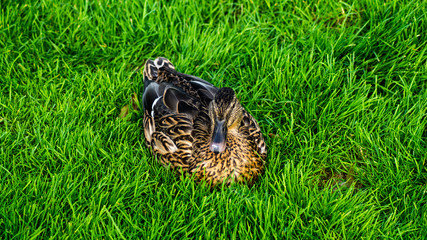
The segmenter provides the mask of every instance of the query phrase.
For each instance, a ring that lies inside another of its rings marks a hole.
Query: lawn
[[[404,1],[270,1],[142,1],[1,1],[0,33],[0,239],[55,238],[136,239],[285,239],[408,239],[427,238],[427,0]],[[159,55],[169,58],[179,71],[198,76],[219,86],[232,87],[245,108],[258,120],[268,146],[267,168],[259,181],[252,187],[241,185],[211,189],[161,167],[144,143],[143,125],[140,112],[132,112],[124,119],[119,117],[121,109],[128,103],[133,92],[141,96],[143,87],[142,73],[134,70]]]

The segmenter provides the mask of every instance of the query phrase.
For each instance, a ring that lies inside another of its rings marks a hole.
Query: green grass
[[[239,2],[155,1],[5,1],[1,2],[0,27],[0,239],[42,238],[157,239],[164,238],[187,239],[280,239],[289,238],[312,239],[414,239],[427,237],[427,1],[386,1],[366,0],[342,2],[334,1],[269,1],[251,0]],[[232,86],[243,104],[258,120],[268,144],[268,163],[265,173],[254,187],[236,186],[211,190],[188,179],[180,179],[159,165],[144,144],[142,122],[137,112],[125,120],[118,118],[120,109],[128,103],[132,92],[142,93],[142,75],[133,71],[147,60],[159,56],[168,57],[180,71],[201,77],[219,86]]]

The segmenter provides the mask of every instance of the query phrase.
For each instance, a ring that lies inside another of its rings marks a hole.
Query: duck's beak
[[[225,124],[225,120],[221,121],[215,120],[215,123],[212,138],[210,146],[210,150],[215,153],[219,153],[224,151],[226,147],[226,141],[227,129]]]

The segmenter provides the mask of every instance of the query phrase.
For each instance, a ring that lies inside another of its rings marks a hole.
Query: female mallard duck
[[[153,61],[149,60],[145,63],[144,76],[144,91],[143,95],[144,117],[144,133],[147,146],[151,147],[160,156],[160,160],[163,165],[190,174],[195,174],[196,179],[204,180],[215,185],[224,181],[228,184],[234,181],[252,184],[263,171],[266,154],[266,146],[259,127],[256,121],[240,104],[231,88],[218,88],[208,82],[197,77],[177,72],[168,59],[159,57]]]

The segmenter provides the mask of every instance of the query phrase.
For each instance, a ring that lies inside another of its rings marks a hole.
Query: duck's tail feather
[[[147,60],[145,64],[144,71],[144,76],[145,80],[148,80],[153,81],[157,78],[158,74],[158,71],[163,68],[176,70],[173,64],[167,59],[163,57],[159,57],[154,60]]]

